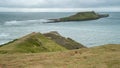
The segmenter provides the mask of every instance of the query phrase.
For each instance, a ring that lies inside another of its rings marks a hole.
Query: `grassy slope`
[[[69,50],[77,49],[82,48],[87,48],[85,46],[75,41],[70,38],[66,38],[61,36],[60,34],[55,31],[47,33],[44,34],[44,35],[54,41],[58,44],[62,46],[63,47],[67,48]]]
[[[93,12],[80,12],[74,15],[68,17],[60,18],[60,21],[76,21],[89,20],[98,19],[99,17],[99,15],[92,11]]]
[[[107,45],[101,46],[89,48],[85,48],[77,50],[73,50],[61,52],[57,52],[41,53],[34,53],[24,54],[26,53],[18,54],[0,54],[0,65],[4,68],[120,68],[120,44],[116,45],[118,44],[111,44]]]
[[[59,51],[67,50],[67,49],[59,45],[53,41],[48,38],[47,38],[43,35],[39,33],[32,33],[19,39],[9,43],[10,44],[5,44],[4,46],[0,47],[0,53],[17,53],[15,52],[22,53],[31,53],[44,52]]]

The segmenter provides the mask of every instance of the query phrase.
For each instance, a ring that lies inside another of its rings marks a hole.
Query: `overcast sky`
[[[11,11],[15,12],[14,11],[20,12],[19,11],[23,12],[27,12],[31,11],[29,12],[49,11],[88,11],[92,10],[99,11],[120,11],[120,0],[0,0],[0,11],[3,12],[10,12],[8,11],[13,12]]]

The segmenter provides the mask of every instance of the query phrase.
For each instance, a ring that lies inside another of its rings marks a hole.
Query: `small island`
[[[94,20],[102,18],[107,17],[110,15],[108,14],[100,14],[93,11],[88,11],[90,12],[79,12],[75,14],[68,17],[66,17],[55,19],[48,19],[51,20],[46,23],[49,23],[62,22],[75,21],[81,21]]]

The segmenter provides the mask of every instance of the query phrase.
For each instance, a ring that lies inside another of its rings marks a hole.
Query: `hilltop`
[[[25,36],[18,39],[16,39],[3,45],[1,45],[0,49],[0,53],[34,53],[47,52],[51,52],[60,51],[69,50],[82,48],[86,48],[86,47],[79,43],[74,41],[75,40],[73,40],[69,38],[62,37],[59,33],[55,32],[59,35],[54,34],[54,32],[52,32],[44,34],[37,32],[39,33],[34,32],[32,33],[31,33]]]
[[[101,18],[110,16],[107,14],[100,14],[94,12],[94,11],[91,11],[87,12],[79,12],[73,15],[66,17],[55,19],[49,19],[50,21],[46,23],[50,23],[61,22],[74,21],[82,21],[91,20],[95,20]]]

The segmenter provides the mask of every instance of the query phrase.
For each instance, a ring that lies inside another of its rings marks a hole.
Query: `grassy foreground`
[[[40,53],[24,53],[18,54],[20,53],[10,54],[0,54],[0,68],[120,68],[120,44],[108,44],[110,45],[96,46],[98,47],[86,48],[78,49],[74,50],[70,50],[61,52],[56,52]]]

